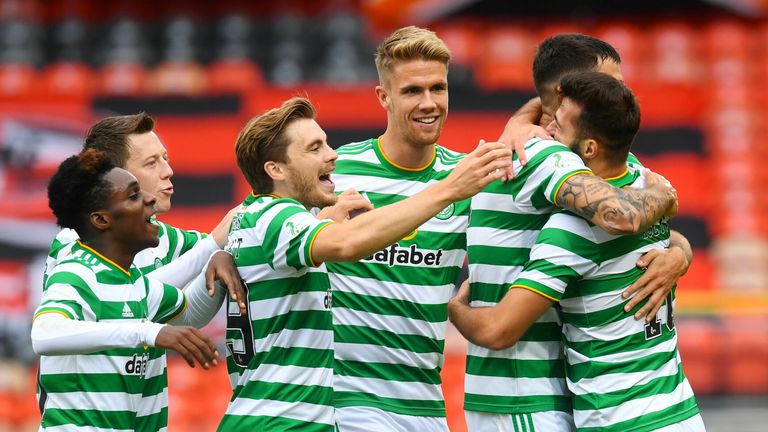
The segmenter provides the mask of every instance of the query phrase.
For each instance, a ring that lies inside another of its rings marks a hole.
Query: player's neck
[[[80,240],[84,244],[97,252],[105,258],[114,263],[127,272],[134,260],[135,256],[139,251],[129,250],[126,249],[125,245],[102,237],[97,237],[87,240]]]
[[[387,160],[399,167],[416,170],[424,168],[429,165],[434,157],[435,151],[434,146],[419,146],[411,144],[399,138],[385,132],[380,138],[381,151],[383,152]]]
[[[613,179],[622,176],[626,172],[627,168],[626,163],[615,163],[600,159],[598,160],[593,160],[585,165],[591,169],[595,175],[604,179]]]

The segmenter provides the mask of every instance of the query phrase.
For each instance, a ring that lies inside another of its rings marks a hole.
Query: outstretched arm
[[[459,292],[448,304],[449,317],[453,324],[466,339],[477,345],[496,350],[507,348],[515,344],[525,332],[554,302],[549,299],[530,290],[513,286],[499,303],[492,307],[470,307],[469,302],[469,281],[465,281],[460,288]]]
[[[646,187],[642,189],[614,187],[601,178],[590,174],[580,173],[568,178],[557,192],[555,204],[562,208],[569,210],[592,222],[607,232],[613,234],[626,234],[643,232],[657,222],[664,216],[673,216],[677,209],[677,193],[667,181],[646,181]]]

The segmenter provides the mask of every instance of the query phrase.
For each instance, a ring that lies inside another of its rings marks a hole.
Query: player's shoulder
[[[437,144],[436,145],[436,150],[435,157],[437,162],[443,165],[452,166],[456,165],[460,161],[467,155],[464,153],[452,150]]]
[[[362,141],[345,144],[341,146],[336,149],[337,155],[341,158],[344,156],[352,156],[360,154],[373,149],[377,142],[377,138],[371,138],[366,140]]]
[[[529,161],[536,155],[542,153],[565,152],[571,152],[570,148],[564,144],[556,140],[550,139],[544,139],[535,137],[526,142],[524,147],[526,154],[528,157]]]

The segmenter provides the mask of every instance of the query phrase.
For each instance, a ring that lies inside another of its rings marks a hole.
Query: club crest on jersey
[[[287,234],[291,237],[295,237],[309,226],[309,222],[302,214],[291,216],[283,225],[283,232]]]
[[[450,218],[454,215],[455,210],[455,206],[453,202],[434,217],[440,220],[446,220]]]
[[[414,243],[408,247],[401,247],[398,242],[389,247],[381,250],[366,258],[362,261],[371,261],[386,264],[391,267],[397,264],[428,265],[426,266],[439,266],[442,258],[443,250],[439,249],[436,251],[427,251],[419,249]]]

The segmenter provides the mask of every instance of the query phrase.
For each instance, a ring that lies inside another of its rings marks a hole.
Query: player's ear
[[[382,107],[388,110],[389,108],[389,98],[387,90],[381,85],[377,85],[375,89],[376,96],[379,102]]]
[[[110,228],[113,221],[109,212],[105,211],[97,211],[89,214],[89,222],[96,230],[100,231],[104,231]]]
[[[597,141],[593,139],[587,139],[582,142],[582,156],[587,159],[592,159],[596,158],[599,154],[599,145]]]
[[[285,179],[285,170],[283,164],[273,161],[267,161],[264,165],[264,171],[273,179],[271,180],[282,181]]]

